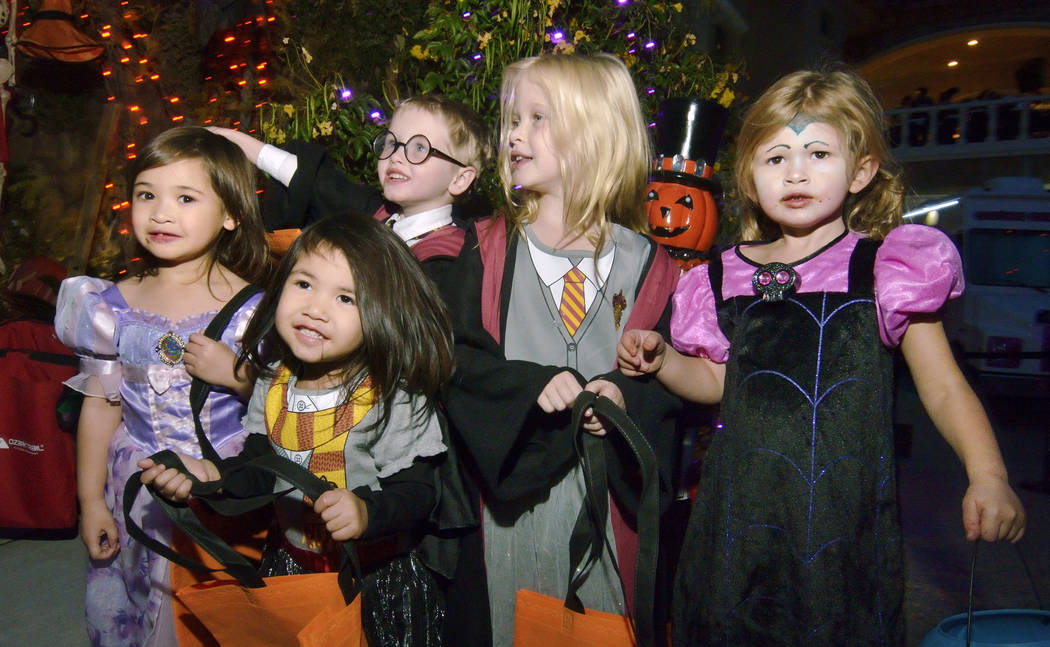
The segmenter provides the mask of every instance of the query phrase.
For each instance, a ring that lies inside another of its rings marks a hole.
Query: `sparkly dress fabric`
[[[747,246],[731,249],[710,265],[686,274],[676,291],[672,333],[676,348],[726,363],[722,430],[713,440],[706,457],[676,579],[673,622],[674,645],[901,645],[903,576],[892,433],[892,347],[897,345],[914,313],[934,312],[962,289],[961,268],[952,242],[934,230],[901,226],[879,245],[849,233],[811,259],[795,266],[799,291],[780,302],[768,302],[755,295],[750,280],[758,266],[746,258]]]
[[[80,357],[80,373],[65,383],[75,390],[122,403],[122,421],[110,441],[107,458],[108,470],[104,496],[117,525],[121,546],[117,556],[109,561],[88,564],[86,617],[91,644],[130,647],[167,641],[153,634],[168,636],[172,630],[170,611],[161,619],[161,609],[170,607],[169,563],[127,536],[121,504],[125,482],[138,470],[137,461],[165,448],[200,457],[189,401],[191,378],[180,361],[170,365],[162,361],[157,346],[163,338],[170,354],[175,335],[184,342],[192,333],[202,332],[218,311],[200,313],[173,323],[163,316],[129,307],[114,283],[90,277],[75,277],[63,281],[58,300],[55,325],[58,337]],[[243,447],[244,433],[241,421],[246,403],[232,391],[213,386],[201,413],[202,425],[221,457],[236,455]],[[166,516],[146,497],[138,498],[131,515],[148,534],[170,545],[171,526]],[[239,308],[222,334],[221,341],[235,351],[261,296],[255,295]],[[89,378],[97,376],[105,393],[89,393]]]

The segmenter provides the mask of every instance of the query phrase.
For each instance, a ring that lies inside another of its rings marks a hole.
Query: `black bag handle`
[[[585,482],[585,498],[570,538],[570,573],[565,606],[579,613],[585,613],[577,592],[603,551],[608,550],[623,591],[623,582],[615,556],[609,546],[605,531],[608,514],[608,485],[604,439],[580,429],[583,413],[589,408],[602,417],[609,433],[620,433],[638,462],[642,479],[637,518],[638,532],[638,549],[635,573],[634,608],[627,613],[639,647],[651,647],[655,636],[654,602],[659,540],[659,475],[654,451],[637,426],[625,411],[608,398],[584,390],[578,395],[573,408],[571,428],[577,431],[576,446]]]
[[[233,466],[219,480],[202,482],[191,476],[191,496],[201,500],[218,513],[228,516],[236,516],[269,504],[293,490],[298,489],[311,499],[315,499],[332,487],[332,483],[315,475],[307,469],[276,454],[268,454]],[[144,487],[140,480],[141,470],[131,477],[124,492],[123,505],[129,534],[154,552],[186,568],[200,572],[227,572],[247,588],[260,588],[266,586],[255,567],[243,556],[203,525],[188,505],[172,503],[148,487],[151,496],[175,525],[221,564],[223,568],[213,569],[176,551],[146,534],[130,517],[131,508],[140,490]],[[288,482],[293,488],[253,497],[243,498],[232,497],[223,492],[224,481],[233,475],[246,470],[267,472]],[[339,575],[339,585],[348,604],[359,592],[361,568],[354,542],[342,542],[344,556]],[[162,450],[151,457],[156,463],[188,473],[177,454],[169,450]]]
[[[221,459],[207,437],[200,421],[200,414],[212,385],[198,378],[194,377],[191,384],[189,397],[198,441],[203,457],[218,465]],[[204,334],[210,339],[219,340],[222,333],[229,324],[237,310],[249,299],[263,290],[259,287],[254,285],[247,285],[231,298],[216,315],[205,329]]]

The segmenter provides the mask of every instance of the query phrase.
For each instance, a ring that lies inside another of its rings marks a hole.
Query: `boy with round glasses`
[[[450,260],[457,256],[463,243],[463,229],[456,222],[487,214],[472,214],[461,206],[490,155],[489,133],[482,119],[466,105],[439,95],[417,95],[399,103],[386,129],[373,141],[381,192],[374,187],[356,184],[341,173],[321,145],[293,141],[279,148],[262,142],[244,133],[219,127],[210,129],[236,142],[256,165],[278,182],[266,191],[264,215],[269,230],[301,228],[326,214],[348,212],[370,213],[387,224],[411,247],[419,261]],[[433,279],[437,268],[428,262],[427,268]]]

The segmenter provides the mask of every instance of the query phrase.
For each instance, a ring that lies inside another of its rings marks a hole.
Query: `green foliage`
[[[341,18],[334,8],[362,11],[355,2],[309,2],[305,0],[286,0],[283,4],[288,36],[283,40],[280,98],[260,110],[260,127],[267,141],[279,143],[290,138],[323,141],[350,176],[361,182],[374,182],[374,160],[370,154],[370,144],[399,98],[419,93],[440,93],[471,106],[495,128],[498,118],[498,94],[503,67],[518,59],[543,53],[611,53],[624,59],[635,80],[644,109],[651,117],[661,99],[672,96],[697,96],[713,99],[728,107],[733,101],[738,72],[733,64],[719,62],[697,48],[695,36],[687,30],[681,2],[633,0],[620,5],[616,0],[501,0],[482,2],[475,0],[432,0],[409,11],[409,3],[392,2],[382,24]],[[486,194],[496,197],[495,174],[483,169]],[[306,36],[314,32],[338,33],[341,39]],[[339,99],[345,87],[353,90],[353,98],[345,102]]]

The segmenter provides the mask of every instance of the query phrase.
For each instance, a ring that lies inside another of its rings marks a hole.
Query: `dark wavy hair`
[[[353,277],[362,326],[363,342],[360,348],[348,357],[344,366],[343,384],[349,384],[365,370],[371,377],[377,400],[383,406],[377,426],[386,425],[397,389],[424,396],[428,407],[433,405],[438,391],[451,376],[454,366],[451,324],[440,294],[403,241],[387,227],[370,217],[356,214],[340,214],[325,218],[305,228],[281,260],[257,309],[245,331],[238,365],[247,364],[258,372],[262,379],[272,378],[274,372],[268,363],[277,360],[295,373],[301,364],[276,332],[275,319],[277,306],[288,278],[299,259],[308,254],[322,252],[340,253],[345,257]]]
[[[219,197],[227,213],[238,225],[231,231],[223,229],[213,243],[207,270],[209,276],[216,262],[250,283],[262,283],[270,269],[269,253],[265,238],[265,229],[258,204],[255,168],[238,146],[228,140],[201,127],[188,126],[169,129],[156,137],[140,152],[130,165],[128,171],[128,185],[133,194],[136,177],[144,171],[189,159],[200,159],[204,165],[213,189]],[[157,273],[157,260],[134,239],[133,258],[140,259],[129,263],[129,275],[139,277]]]

